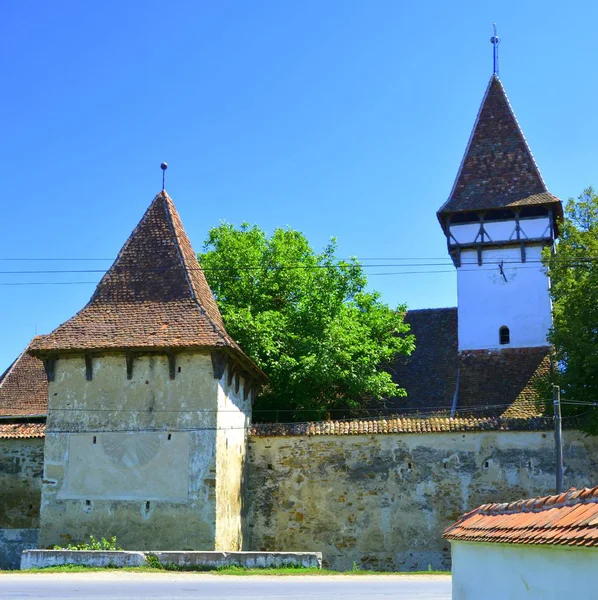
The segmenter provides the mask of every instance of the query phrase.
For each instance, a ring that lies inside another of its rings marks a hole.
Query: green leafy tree
[[[571,416],[579,414],[581,426],[589,432],[598,433],[598,410],[586,404],[592,402],[598,402],[598,197],[590,186],[575,200],[570,198],[566,206],[564,218],[560,225],[560,237],[555,254],[548,247],[544,252],[544,259],[551,281],[551,294],[553,302],[553,326],[548,338],[554,347],[557,368],[553,374],[553,382],[560,386],[563,400],[563,413]],[[585,403],[576,405],[570,402]]]
[[[343,410],[357,409],[369,400],[406,394],[382,367],[399,354],[410,355],[415,341],[403,319],[405,307],[400,306],[394,311],[382,302],[378,293],[365,291],[367,279],[356,260],[340,261],[335,257],[336,243],[334,239],[319,253],[315,253],[302,233],[289,229],[276,229],[269,238],[259,227],[243,224],[240,228],[224,223],[210,231],[199,259],[222,312],[229,333],[270,378],[270,384],[262,391],[254,408],[256,418],[263,421],[320,419],[331,413],[336,416]]]

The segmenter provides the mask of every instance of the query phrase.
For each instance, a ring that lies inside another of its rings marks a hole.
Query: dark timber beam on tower
[[[91,381],[93,378],[93,361],[91,353],[87,352],[85,355],[86,378],[87,381]]]
[[[56,358],[52,356],[48,356],[43,358],[43,363],[47,378],[49,382],[55,381],[55,372]]]
[[[233,380],[236,369],[236,364],[232,361],[231,361],[228,366],[228,370],[227,385],[229,388],[232,384]]]
[[[211,357],[213,369],[213,375],[215,379],[220,380],[223,376],[227,365],[228,359],[228,355],[226,351],[220,350],[215,350],[211,352]]]
[[[175,380],[176,366],[176,354],[172,351],[168,351],[167,353],[169,365],[169,375],[171,380]]]
[[[134,353],[131,351],[127,351],[126,354],[126,361],[127,379],[130,380],[132,379],[133,370],[134,358]]]
[[[246,377],[244,382],[243,391],[243,400],[246,402],[250,394],[252,388],[251,381],[249,377]]]
[[[516,233],[516,238],[520,243],[521,260],[524,264],[526,261],[526,252],[525,245],[524,241],[521,236],[520,211],[521,210],[515,209]]]

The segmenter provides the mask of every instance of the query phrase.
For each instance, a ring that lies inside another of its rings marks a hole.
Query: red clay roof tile
[[[251,429],[251,434],[259,437],[292,436],[345,435],[407,433],[423,433],[479,431],[543,431],[551,428],[552,424],[549,420],[541,418],[464,417],[451,418],[447,417],[411,417],[393,416],[386,418],[378,418],[362,420],[326,421],[298,423],[255,423]]]
[[[557,495],[510,503],[486,504],[466,514],[456,523],[445,530],[444,535],[446,539],[457,541],[475,541],[503,543],[598,546],[598,505],[598,486],[590,489],[573,490]]]
[[[41,438],[45,436],[45,430],[46,426],[45,423],[14,423],[8,424],[4,423],[0,423],[0,439],[25,438]]]

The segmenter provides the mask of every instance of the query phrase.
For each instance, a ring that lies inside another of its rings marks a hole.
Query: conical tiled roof
[[[121,250],[114,263],[99,283],[89,303],[78,313],[47,336],[32,345],[32,352],[91,350],[96,349],[134,349],[196,347],[229,347],[240,353],[240,349],[227,333],[219,310],[171,198],[163,190],[154,199],[143,217]]]
[[[438,212],[439,216],[449,213],[507,208],[507,207],[555,204],[559,213],[561,208],[560,200],[549,193],[515,116],[499,78],[494,74],[491,78],[453,188],[447,201]]]

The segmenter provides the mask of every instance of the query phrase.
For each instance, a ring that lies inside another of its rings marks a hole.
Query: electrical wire
[[[406,268],[437,267],[444,267],[451,266],[451,262],[431,263],[403,263],[381,264],[346,263],[338,262],[336,264],[324,265],[236,265],[217,267],[187,267],[185,271],[201,271],[205,272],[218,271],[263,271],[308,270],[326,270],[356,268],[387,268],[391,267]],[[108,269],[53,269],[49,270],[36,269],[32,270],[20,270],[0,271],[0,275],[33,274],[79,274],[86,273],[103,274],[109,271]],[[507,265],[511,268],[536,268],[533,264],[541,264],[541,260],[529,260],[524,263],[520,261],[494,260],[485,262],[480,267],[484,269],[484,265],[496,266]],[[168,269],[160,268],[134,267],[136,268],[124,267],[122,272],[129,271],[155,273],[167,272]],[[479,266],[477,261],[466,262],[462,261],[461,266]]]
[[[228,409],[138,409],[116,408],[86,408],[64,407],[53,407],[52,411],[71,412],[104,412],[153,413],[197,414],[206,413],[238,413],[238,410]],[[398,407],[380,408],[369,408],[365,407],[347,408],[337,408],[323,409],[328,413],[337,413],[352,412],[371,413],[373,412],[395,414],[403,414],[405,411],[418,413],[422,411],[432,412],[451,412],[450,407],[443,408],[438,406],[408,407],[396,406]],[[457,408],[455,412],[474,412],[502,408],[507,408],[511,405],[505,404],[483,404],[479,405],[473,405],[469,407]],[[313,409],[305,408],[287,408],[285,409],[256,409],[254,412],[262,414],[289,413],[310,413],[315,411]]]
[[[61,274],[106,274],[107,270],[96,270],[87,269],[83,270],[45,270],[11,271],[1,271],[0,275],[13,275],[36,274],[40,275]],[[264,269],[278,272],[289,269],[325,269],[330,270],[347,267],[344,265],[294,266],[264,267],[224,267],[216,269],[221,271],[226,269],[231,271]],[[452,268],[443,270],[434,269],[399,271],[368,273],[368,276],[388,276],[421,275],[452,274],[456,271]],[[0,282],[0,286],[25,286],[48,285],[97,285],[98,281],[41,281],[7,282]],[[431,265],[405,265],[398,264],[394,265],[347,265],[362,268],[371,268],[406,267],[433,266]],[[536,271],[537,267],[527,265],[515,264],[509,267],[512,270],[532,269]],[[135,272],[148,273],[166,273],[165,269],[135,269]],[[495,270],[493,266],[483,266],[475,270],[491,271]],[[190,268],[186,271],[209,271],[213,269]]]

